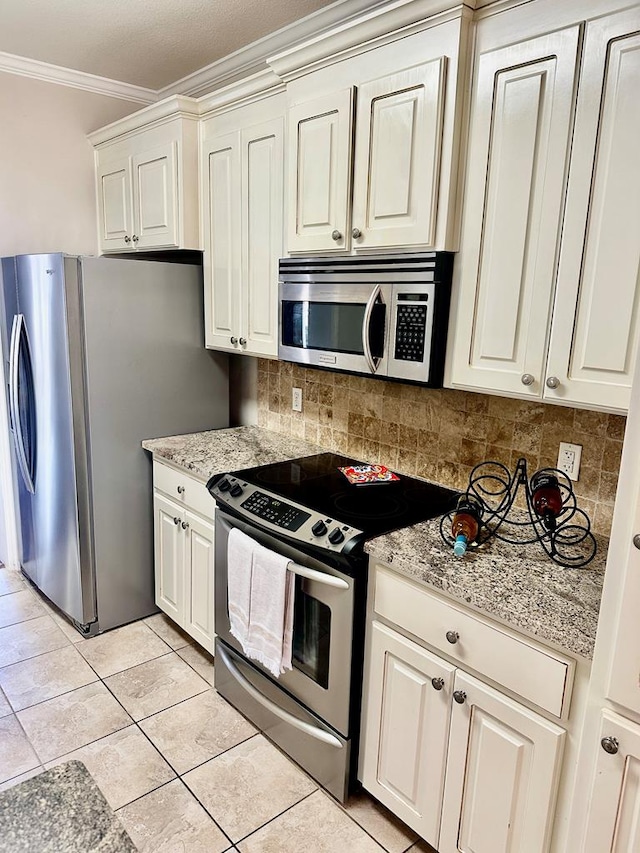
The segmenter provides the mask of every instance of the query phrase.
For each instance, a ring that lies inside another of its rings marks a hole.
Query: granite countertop
[[[68,761],[21,783],[0,794],[0,849],[20,853],[75,853],[80,850],[86,853],[135,853],[136,848],[84,765],[78,761]]]
[[[539,545],[517,546],[494,540],[458,559],[440,537],[439,519],[399,530],[370,541],[365,548],[373,559],[389,564],[396,570],[447,594],[453,598],[543,642],[590,659],[593,655],[608,543],[606,537],[598,536],[598,551],[593,562],[583,569],[563,569],[550,560]],[[325,448],[255,426],[217,430],[143,441],[143,447],[152,452],[156,459],[169,461],[205,483],[214,474],[266,464],[324,452]]]
[[[608,538],[596,536],[598,549],[593,561],[583,568],[565,569],[554,563],[537,543],[526,545],[513,545],[494,539],[458,558],[453,555],[452,547],[444,543],[440,534],[440,519],[399,530],[372,540],[365,547],[372,560],[389,564],[397,571],[445,593],[451,597],[541,641],[589,659],[593,656],[608,544]]]
[[[145,440],[141,445],[153,454],[154,458],[167,461],[184,469],[203,483],[215,474],[273,463],[324,452],[324,448],[287,435],[283,435],[257,426],[247,426]]]

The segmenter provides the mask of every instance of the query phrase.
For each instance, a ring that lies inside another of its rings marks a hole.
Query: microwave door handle
[[[215,655],[219,655],[231,675],[236,681],[253,699],[280,719],[295,728],[312,737],[336,748],[342,748],[343,744],[337,737],[326,731],[297,718],[267,698],[245,678],[235,665],[222,647],[218,644]]]
[[[380,297],[381,291],[380,285],[376,285],[369,298],[366,305],[363,319],[362,332],[362,342],[364,355],[368,366],[372,374],[376,372],[380,363],[380,359],[376,359],[372,354],[370,344],[369,334],[371,321],[373,310],[376,300]]]

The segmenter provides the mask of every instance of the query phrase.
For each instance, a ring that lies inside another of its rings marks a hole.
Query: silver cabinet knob
[[[332,240],[336,241],[336,242],[341,240],[342,238],[342,234],[339,230],[335,229],[334,231],[333,229],[331,236]]]
[[[177,492],[180,496],[181,495],[185,493],[185,487],[183,486],[178,486],[177,488]]]
[[[547,387],[551,389],[555,389],[559,387],[560,383],[559,379],[555,376],[551,376],[546,379],[546,383]]]
[[[132,238],[133,242],[136,243],[139,241],[139,237],[138,236],[134,234]]]
[[[131,238],[127,235],[125,235],[124,240],[124,242],[128,244],[129,243],[131,242]]]
[[[443,678],[439,677],[434,677],[431,681],[432,685],[435,690],[439,691],[443,689],[445,683]]]
[[[532,385],[535,381],[535,377],[532,374],[526,373],[521,376],[521,381],[523,385],[528,386]]]
[[[243,337],[240,337],[239,342],[239,343],[241,346],[245,346],[247,344],[247,340]]]
[[[238,342],[238,341],[237,337],[233,336],[231,337],[230,338],[230,343],[235,346]]]
[[[634,546],[638,549],[640,549],[640,534],[636,534],[633,538],[633,542]]]
[[[352,230],[352,235],[353,239],[359,239],[362,235],[362,233],[360,229],[356,227],[355,226]]]
[[[173,521],[176,526],[180,524],[180,520],[181,521],[179,517],[174,517]]]
[[[185,521],[183,521],[181,525],[183,530],[185,530],[189,528],[189,523]]]
[[[614,737],[604,737],[601,741],[601,745],[605,752],[612,755],[616,755],[619,749],[619,744],[618,740]]]
[[[459,633],[455,631],[446,631],[446,637],[447,641],[452,644],[456,644],[459,639]]]
[[[453,695],[454,700],[459,704],[463,704],[466,700],[467,696],[466,692],[460,690],[454,692]]]

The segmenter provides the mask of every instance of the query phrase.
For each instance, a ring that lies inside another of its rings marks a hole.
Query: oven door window
[[[362,329],[366,305],[361,303],[282,301],[282,345],[307,349],[359,355],[364,355]],[[379,303],[374,306],[369,327],[369,343],[374,357],[382,357],[384,342],[385,305]]]
[[[308,594],[304,588],[305,580],[296,576],[292,659],[293,667],[301,672],[325,689],[328,689],[329,679],[331,622],[331,610],[329,606]]]

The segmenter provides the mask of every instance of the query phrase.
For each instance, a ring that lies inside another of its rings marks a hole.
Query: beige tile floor
[[[90,640],[83,639],[39,593],[17,573],[0,566],[0,791],[70,758],[83,761],[142,853],[344,853],[426,853],[433,850],[365,793],[356,796],[343,808],[322,791],[300,768],[283,755],[213,689],[213,660],[161,613]]]

